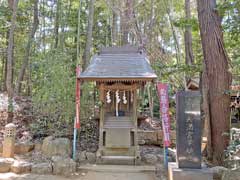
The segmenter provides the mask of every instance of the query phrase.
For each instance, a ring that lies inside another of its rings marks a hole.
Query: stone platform
[[[173,162],[175,163],[168,163],[168,174],[169,180],[213,180],[213,172],[209,169],[208,168],[196,169],[178,168],[178,167],[177,163]]]

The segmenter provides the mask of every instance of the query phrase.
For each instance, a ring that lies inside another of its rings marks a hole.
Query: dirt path
[[[98,172],[90,171],[86,173],[81,173],[80,175],[69,177],[63,177],[51,175],[41,175],[29,174],[19,175],[12,173],[0,173],[0,180],[155,180],[155,177],[154,173],[145,173],[141,172],[135,173],[126,173],[106,172]]]

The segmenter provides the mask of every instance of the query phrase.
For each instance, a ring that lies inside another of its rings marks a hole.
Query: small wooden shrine
[[[146,56],[136,48],[131,46],[126,46],[122,47],[117,47],[103,48],[98,55],[95,55],[92,59],[89,65],[84,72],[82,72],[78,78],[82,81],[95,81],[99,91],[100,109],[100,120],[99,147],[97,155],[97,162],[105,164],[136,164],[140,159],[137,132],[137,121],[138,113],[137,111],[139,103],[138,99],[140,94],[139,91],[147,82],[153,82],[157,77],[153,71]]]

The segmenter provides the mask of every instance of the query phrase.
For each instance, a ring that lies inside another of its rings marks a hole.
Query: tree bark
[[[126,0],[124,1],[123,12],[121,14],[121,32],[122,30],[121,34],[122,32],[121,39],[122,45],[125,45],[129,43],[129,40],[128,40],[132,22],[131,21],[133,17],[133,0]]]
[[[61,0],[57,0],[57,6],[55,18],[55,22],[54,33],[55,41],[54,48],[57,48],[58,47],[59,39],[59,26],[60,16],[60,12]]]
[[[95,0],[90,0],[89,5],[89,11],[88,22],[87,33],[87,37],[85,49],[83,57],[83,70],[85,70],[87,66],[88,65],[90,60],[90,56],[92,44],[92,33],[93,25],[94,9],[94,4]]]
[[[38,27],[39,22],[38,15],[38,0],[35,0],[34,3],[34,12],[33,23],[31,31],[29,35],[28,40],[26,47],[25,53],[23,61],[23,63],[19,72],[18,77],[16,84],[15,92],[18,94],[20,92],[21,88],[21,84],[23,80],[24,75],[26,70],[26,68],[28,64],[31,48],[32,43],[37,29]]]
[[[220,18],[216,10],[216,0],[197,0],[198,10],[198,16],[200,27],[200,32],[201,36],[204,59],[203,75],[202,82],[203,103],[204,107],[204,113],[208,120],[210,137],[208,137],[208,154],[209,160],[212,160],[214,165],[222,165],[224,158],[224,151],[228,145],[229,138],[225,133],[229,133],[230,123],[230,96],[225,92],[229,92],[231,81],[231,75],[229,71],[229,60],[223,44],[223,34],[221,28],[221,23]]]
[[[12,6],[12,11],[11,26],[9,32],[8,42],[7,57],[7,68],[6,85],[7,91],[9,96],[12,97],[13,95],[13,61],[13,51],[14,37],[14,33],[16,24],[17,8],[18,4],[18,0],[14,0]]]
[[[186,65],[192,65],[194,61],[194,59],[192,47],[192,37],[191,26],[190,22],[191,18],[190,1],[191,0],[185,0],[185,19],[187,23],[186,27],[185,28],[184,38],[185,42],[185,61]]]
[[[8,96],[8,114],[7,123],[8,123],[12,122],[13,118],[13,55],[14,33],[16,25],[16,18],[17,14],[18,0],[13,0],[15,1],[8,1],[10,6],[12,10],[11,25],[9,32],[8,40],[7,59],[7,68],[6,81],[6,85]]]
[[[181,60],[180,47],[179,42],[176,31],[174,27],[173,20],[171,14],[170,9],[165,2],[165,8],[167,9],[167,13],[169,20],[170,25],[172,32],[172,33],[174,40],[176,55],[177,64],[179,64]]]
[[[112,24],[112,42],[113,46],[116,46],[117,44],[117,39],[118,41],[117,34],[118,34],[117,31],[117,25],[118,15],[115,10],[116,2],[115,0],[113,2],[112,15],[113,13]]]

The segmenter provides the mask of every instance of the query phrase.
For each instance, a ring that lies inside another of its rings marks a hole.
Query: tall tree
[[[112,43],[114,46],[117,45],[117,39],[118,41],[117,34],[118,36],[117,28],[118,30],[117,25],[118,16],[116,8],[117,3],[116,5],[116,0],[113,0],[112,3],[113,3],[112,8],[112,15],[113,13],[112,18]]]
[[[185,46],[185,63],[188,65],[192,65],[194,61],[194,59],[192,47],[192,38],[191,25],[190,20],[191,22],[191,11],[190,0],[185,0],[185,16],[186,24],[184,36]]]
[[[29,59],[31,48],[32,43],[34,38],[35,33],[38,27],[39,22],[38,15],[38,0],[35,0],[34,3],[33,23],[32,28],[29,34],[28,41],[26,46],[25,53],[22,65],[18,75],[18,78],[16,83],[15,92],[18,94],[20,92],[21,86],[26,69],[27,65],[28,65]]]
[[[6,85],[8,96],[8,115],[7,122],[12,122],[13,116],[13,77],[13,55],[14,33],[16,25],[16,18],[17,14],[18,0],[14,0],[12,1],[8,1],[9,3],[9,8],[10,6],[12,10],[11,25],[9,32],[8,42],[7,57],[7,66],[6,81]]]
[[[61,7],[61,0],[57,0],[56,13],[55,18],[55,22],[54,33],[55,41],[54,48],[57,48],[59,43],[59,31],[60,19],[60,15],[61,11],[60,13]]]
[[[225,133],[229,133],[230,119],[230,96],[225,92],[229,91],[231,80],[231,75],[229,71],[229,60],[226,52],[224,47],[223,38],[223,34],[221,28],[221,19],[216,9],[216,0],[198,0],[197,3],[198,14],[202,44],[204,58],[203,73],[202,81],[203,105],[203,109],[209,125],[208,138],[208,157],[212,160],[215,165],[222,165],[224,158],[224,151],[227,147],[229,138]]]
[[[87,35],[86,44],[84,53],[83,58],[83,65],[82,69],[85,70],[89,62],[90,58],[91,49],[92,45],[93,24],[94,10],[94,4],[95,0],[90,0],[89,3],[89,12],[88,10],[89,14],[88,18]]]
[[[121,44],[124,45],[128,44],[129,42],[128,37],[129,39],[129,34],[131,29],[132,21],[131,22],[133,15],[133,2],[134,4],[133,0],[124,0],[123,3],[124,3],[123,5],[123,9],[121,13],[121,32],[122,30],[121,35]]]
[[[16,25],[17,8],[18,4],[18,0],[12,0],[14,1],[9,1],[9,7],[12,7],[12,11],[11,26],[9,32],[8,42],[7,57],[7,68],[6,85],[8,94],[11,98],[13,95],[13,55],[14,37],[14,33]]]

